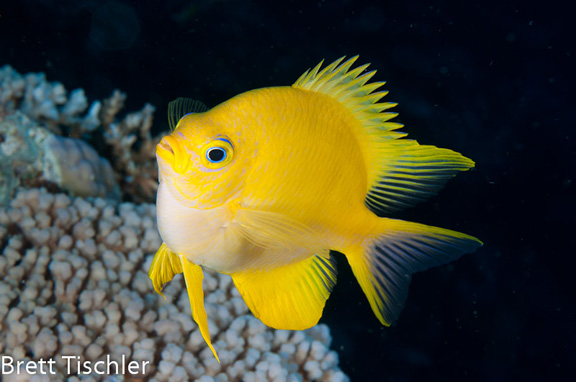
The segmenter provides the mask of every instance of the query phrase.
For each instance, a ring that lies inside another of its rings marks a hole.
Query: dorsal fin
[[[373,92],[384,85],[384,81],[367,83],[376,73],[376,69],[360,75],[370,64],[365,64],[349,71],[351,67],[359,56],[355,56],[340,64],[345,57],[340,58],[319,72],[322,62],[313,69],[305,72],[291,87],[314,91],[328,95],[336,99],[350,110],[366,129],[366,133],[380,136],[387,132],[387,138],[396,138],[407,135],[390,131],[403,127],[400,123],[386,122],[395,117],[398,113],[388,112],[382,113],[398,104],[389,102],[385,103],[377,102],[389,92],[385,91]]]
[[[168,105],[168,119],[170,130],[174,131],[180,119],[187,114],[192,113],[199,113],[204,112],[209,110],[206,105],[199,101],[187,98],[180,97],[175,100],[171,101]]]
[[[360,123],[354,132],[363,151],[368,177],[365,203],[375,213],[381,215],[413,205],[433,195],[443,186],[445,182],[459,171],[466,170],[474,166],[474,162],[458,153],[447,149],[442,149],[432,146],[421,146],[414,140],[400,139],[408,134],[395,131],[404,125],[388,121],[398,114],[382,111],[395,107],[396,103],[383,103],[378,101],[389,92],[385,91],[377,91],[385,82],[366,83],[376,74],[375,70],[361,74],[370,64],[365,64],[349,70],[359,56],[355,56],[343,62],[345,57],[340,58],[320,71],[323,61],[311,70],[306,71],[291,87],[327,94],[338,101],[349,110]]]

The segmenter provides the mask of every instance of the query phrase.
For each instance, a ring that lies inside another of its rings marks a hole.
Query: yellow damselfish
[[[377,91],[385,82],[368,82],[376,71],[365,72],[368,64],[351,69],[357,57],[345,61],[342,57],[320,71],[322,63],[305,73],[290,87],[269,87],[245,92],[209,110],[197,102],[181,99],[172,102],[168,110],[172,133],[161,140],[156,149],[160,181],[157,198],[157,223],[163,242],[152,263],[149,275],[157,292],[178,273],[183,273],[189,296],[193,315],[206,342],[218,358],[210,340],[202,290],[203,268],[230,275],[252,313],[264,323],[274,328],[300,330],[314,326],[320,319],[326,301],[336,282],[336,267],[332,252],[337,251],[345,255],[376,316],[385,325],[390,325],[398,317],[406,298],[412,273],[452,261],[483,244],[476,238],[450,230],[381,217],[399,209],[413,205],[433,195],[456,173],[473,168],[474,162],[454,151],[419,144],[397,130],[403,125],[390,121],[397,113],[383,112],[397,104],[378,102],[387,92]]]

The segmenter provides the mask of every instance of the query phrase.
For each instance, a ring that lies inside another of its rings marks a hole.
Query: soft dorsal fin
[[[458,153],[447,149],[442,149],[432,146],[421,146],[415,140],[403,139],[407,134],[395,131],[404,125],[388,121],[398,114],[384,111],[393,107],[397,104],[378,102],[389,92],[376,90],[386,83],[378,82],[367,83],[377,71],[362,73],[370,64],[365,64],[349,70],[359,56],[355,56],[343,62],[345,57],[340,58],[321,70],[322,62],[313,69],[306,71],[291,87],[325,94],[337,100],[351,112],[358,122],[358,126],[352,126],[364,156],[368,178],[365,203],[374,213],[382,215],[415,204],[433,195],[452,177],[458,172],[474,167],[474,162]]]
[[[191,113],[199,113],[208,111],[209,109],[206,105],[199,101],[187,98],[180,97],[175,100],[171,101],[168,105],[168,119],[170,130],[174,131],[180,119],[185,115]]]

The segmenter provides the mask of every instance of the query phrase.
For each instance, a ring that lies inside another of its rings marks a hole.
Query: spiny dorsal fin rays
[[[349,72],[348,71],[355,61],[357,60],[358,56],[354,56],[339,66],[338,66],[345,57],[341,57],[329,65],[320,72],[318,72],[323,62],[323,61],[308,73],[308,71],[295,82],[292,86],[312,91],[315,91],[330,95],[335,98],[341,98],[337,95],[363,85],[377,72],[374,71],[367,73],[362,76],[358,77],[359,74],[367,68],[370,64],[365,64]],[[338,85],[338,89],[332,89]]]
[[[367,171],[367,195],[365,203],[375,213],[384,214],[415,204],[435,194],[447,180],[460,171],[466,170],[474,166],[472,161],[455,152],[430,146],[421,146],[415,141],[398,139],[408,134],[396,131],[404,125],[388,121],[395,117],[396,113],[382,111],[392,108],[397,103],[382,103],[378,102],[388,93],[384,91],[377,91],[385,82],[367,83],[377,72],[373,71],[361,74],[367,68],[368,64],[349,70],[359,56],[355,56],[345,61],[343,56],[320,71],[322,62],[313,69],[306,72],[292,86],[296,88],[317,92],[327,95],[338,101],[351,112],[359,123],[354,129],[360,147],[363,152]]]
[[[376,74],[375,70],[362,74],[370,64],[365,64],[351,70],[349,70],[359,57],[355,56],[344,62],[345,57],[341,57],[321,70],[322,62],[312,69],[305,72],[292,86],[298,88],[329,95],[345,105],[362,123],[364,127],[370,130],[375,129],[386,131],[398,129],[403,125],[384,122],[394,117],[397,113],[379,113],[382,111],[394,107],[397,103],[379,103],[377,102],[389,92],[385,91],[375,91],[386,83],[382,81],[366,84]],[[369,131],[369,134],[381,134],[381,132]]]
[[[354,88],[350,88],[347,93],[342,92],[344,97],[367,97],[364,99],[372,101],[368,103],[375,103],[383,97],[388,93],[387,91],[372,93],[375,90],[379,88],[385,84],[385,81],[375,82],[365,85],[365,81],[369,80],[363,78],[362,81],[357,81],[359,82],[354,81],[350,83],[353,86],[357,86]],[[377,71],[373,71],[366,74],[373,74]],[[357,80],[361,78],[359,77]]]
[[[359,77],[356,77],[370,65],[368,64],[363,65],[349,72],[346,72],[352,63],[349,60],[332,72],[324,74],[324,71],[319,74],[314,86],[313,86],[308,90],[317,91],[321,91],[324,93],[329,93],[334,97],[338,97],[339,93],[349,92],[344,96],[351,96],[356,86],[358,91],[377,71],[373,71],[369,72]],[[343,87],[342,85],[347,85],[347,87]],[[337,85],[339,87],[333,90]]]
[[[293,86],[301,85],[304,84],[313,85],[313,83],[319,79],[320,75],[318,75],[318,72],[325,60],[322,60],[317,66],[310,70],[310,68],[295,82]],[[345,57],[344,56],[331,63],[329,67],[333,68],[339,64]]]
[[[177,125],[181,118],[187,114],[192,113],[200,113],[209,110],[206,105],[199,101],[187,98],[180,97],[175,100],[171,101],[168,105],[168,119],[170,130],[174,131]]]
[[[346,97],[355,96],[363,96],[368,94],[372,91],[384,85],[385,81],[375,82],[367,85],[373,87],[368,91],[364,90],[368,90],[364,85],[376,74],[376,70],[371,71],[359,76],[358,75],[366,69],[370,64],[365,64],[344,75],[339,83],[348,86],[340,88],[338,92],[334,92],[333,95],[337,96],[342,93],[342,95]]]
[[[314,91],[318,91],[318,88],[323,87],[330,82],[333,78],[337,76],[341,73],[346,73],[346,70],[348,70],[351,64],[345,63],[340,67],[336,70],[334,70],[338,62],[334,62],[325,68],[319,73],[314,77],[314,82],[310,84],[310,90]],[[346,66],[344,71],[341,69]],[[325,88],[324,88],[324,90],[330,90]]]
[[[293,86],[300,83],[307,83],[311,80],[310,79],[315,77],[318,72],[324,61],[323,59],[317,66],[312,69],[309,69],[300,76]],[[341,61],[344,57],[343,57],[339,60]]]
[[[378,114],[379,113],[390,108],[397,106],[397,103],[391,102],[387,102],[383,103],[367,104],[360,107],[358,108],[358,112],[362,112]],[[390,115],[397,116],[398,114],[399,113],[392,112],[388,112],[386,113],[382,113],[382,115]],[[382,92],[385,93],[386,96],[387,92]]]

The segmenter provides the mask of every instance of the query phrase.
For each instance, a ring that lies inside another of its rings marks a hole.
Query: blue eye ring
[[[203,147],[201,157],[202,164],[207,168],[213,170],[222,168],[232,161],[233,153],[233,147],[231,143],[228,139],[218,137],[214,139]]]
[[[232,146],[231,142],[227,139],[223,138],[216,138],[217,141],[221,141],[225,142],[229,145]]]
[[[211,163],[220,163],[224,161],[228,155],[225,149],[220,147],[215,147],[208,149],[206,152],[206,159]]]

